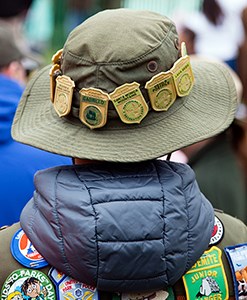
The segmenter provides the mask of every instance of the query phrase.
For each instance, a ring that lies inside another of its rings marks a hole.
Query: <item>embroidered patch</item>
[[[84,300],[98,300],[99,298],[98,292],[96,288],[85,284],[78,281],[58,271],[54,268],[51,268],[48,275],[53,282],[56,287],[57,298],[60,299],[66,299],[71,300],[69,299]]]
[[[48,265],[46,261],[35,248],[30,241],[22,229],[19,229],[14,235],[11,242],[11,252],[14,258],[21,264],[26,267],[36,269],[41,268]]]
[[[52,283],[46,275],[40,271],[36,270],[26,269],[20,269],[11,273],[6,280],[3,285],[0,298],[1,300],[10,299],[16,300],[29,299],[52,300],[56,300],[55,290]]]
[[[224,228],[222,223],[216,215],[215,217],[214,224],[214,228],[212,234],[209,245],[215,245],[219,243],[222,239],[224,234]]]
[[[123,293],[121,296],[121,300],[157,300],[163,300],[168,299],[169,293],[166,291],[161,290],[159,291],[148,292],[140,293]]]
[[[227,258],[230,264],[233,279],[234,283],[235,293],[235,298],[238,299],[247,299],[247,244],[243,244],[239,245],[231,246],[224,248]]]
[[[198,299],[198,298],[202,300],[217,299],[224,300],[228,299],[228,286],[226,277],[221,257],[223,252],[217,247],[213,246],[210,250],[204,252],[200,258],[193,266],[183,277],[184,286],[185,286],[187,300]]]

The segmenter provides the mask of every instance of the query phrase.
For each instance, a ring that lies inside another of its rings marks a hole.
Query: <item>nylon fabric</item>
[[[25,207],[21,216],[21,223],[22,227],[36,248],[46,260],[60,270],[74,278],[105,291],[127,291],[150,290],[158,290],[168,285],[173,285],[193,264],[201,255],[208,245],[212,232],[214,220],[214,213],[211,205],[199,190],[193,172],[188,165],[157,160],[145,163],[125,164],[100,164],[81,166],[58,167],[38,172],[35,177],[36,192],[33,198]]]

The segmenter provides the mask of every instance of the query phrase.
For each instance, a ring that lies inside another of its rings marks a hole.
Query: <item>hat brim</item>
[[[66,156],[96,160],[119,162],[135,162],[157,158],[189,145],[220,133],[230,125],[234,117],[237,104],[237,96],[234,83],[228,70],[224,65],[205,61],[194,61],[192,65],[195,78],[195,84],[189,96],[177,99],[167,112],[160,112],[150,111],[141,124],[135,124],[127,125],[118,120],[108,120],[106,125],[100,129],[91,130],[84,125],[76,118],[59,117],[56,113],[50,99],[49,65],[38,72],[30,82],[24,93],[16,113],[12,128],[12,135],[15,140],[51,152]]]

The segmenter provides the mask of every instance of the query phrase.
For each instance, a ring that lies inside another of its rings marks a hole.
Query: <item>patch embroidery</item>
[[[46,275],[40,271],[36,270],[26,269],[20,269],[11,273],[5,281],[1,291],[1,300],[29,300],[33,299],[40,300],[56,300],[55,290],[52,283]]]
[[[96,288],[85,284],[78,281],[60,272],[54,268],[51,268],[48,275],[53,282],[56,287],[57,298],[63,300],[61,299],[72,300],[97,300],[99,299],[98,292]]]
[[[11,244],[11,252],[14,258],[21,264],[26,267],[36,269],[41,268],[48,265],[48,263],[47,262],[35,248],[22,229],[19,229],[15,234],[12,239]]]
[[[224,248],[227,258],[230,264],[233,279],[234,283],[235,293],[235,299],[247,299],[247,244],[242,244],[240,245],[230,246]]]
[[[213,246],[210,250],[204,252],[200,258],[192,267],[183,277],[183,280],[186,292],[186,299],[189,300],[199,299],[202,300],[212,300],[210,299],[224,300],[228,299],[228,286],[226,277],[221,257],[223,252],[217,247]]]
[[[210,241],[209,245],[215,245],[219,243],[222,239],[224,234],[224,228],[222,223],[217,216],[215,216],[214,227]]]
[[[153,292],[137,293],[123,293],[121,296],[121,300],[145,300],[163,300],[168,299],[169,294],[167,293],[169,292],[165,291],[160,290],[160,291]]]

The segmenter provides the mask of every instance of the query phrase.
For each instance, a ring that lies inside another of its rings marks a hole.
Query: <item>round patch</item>
[[[219,218],[215,216],[214,226],[212,234],[209,245],[214,245],[220,242],[223,237],[224,233],[224,228],[222,223],[219,219]]]
[[[18,269],[10,274],[4,283],[1,291],[1,295],[0,299],[3,300],[8,299],[14,300],[33,299],[52,300],[56,300],[55,290],[52,283],[48,277],[43,273],[37,270],[25,269]]]
[[[102,114],[100,110],[95,106],[87,106],[85,110],[84,111],[84,120],[89,124],[94,126],[99,125],[102,121]]]
[[[172,100],[172,92],[168,89],[163,89],[157,93],[155,101],[155,104],[158,109],[168,109],[171,104],[173,103]]]
[[[11,244],[11,252],[14,258],[21,264],[26,267],[28,267],[36,269],[41,268],[48,265],[48,263],[47,262],[35,248],[30,241],[22,229],[19,229],[15,234],[12,239]]]
[[[184,76],[183,74],[179,81],[179,92],[182,94],[184,94],[188,92],[190,88],[192,83],[190,78],[188,74],[184,74]]]
[[[123,113],[126,118],[127,119],[131,121],[137,121],[141,119],[143,115],[144,111],[144,110],[143,106],[141,102],[136,100],[131,100],[124,104],[123,109]]]

